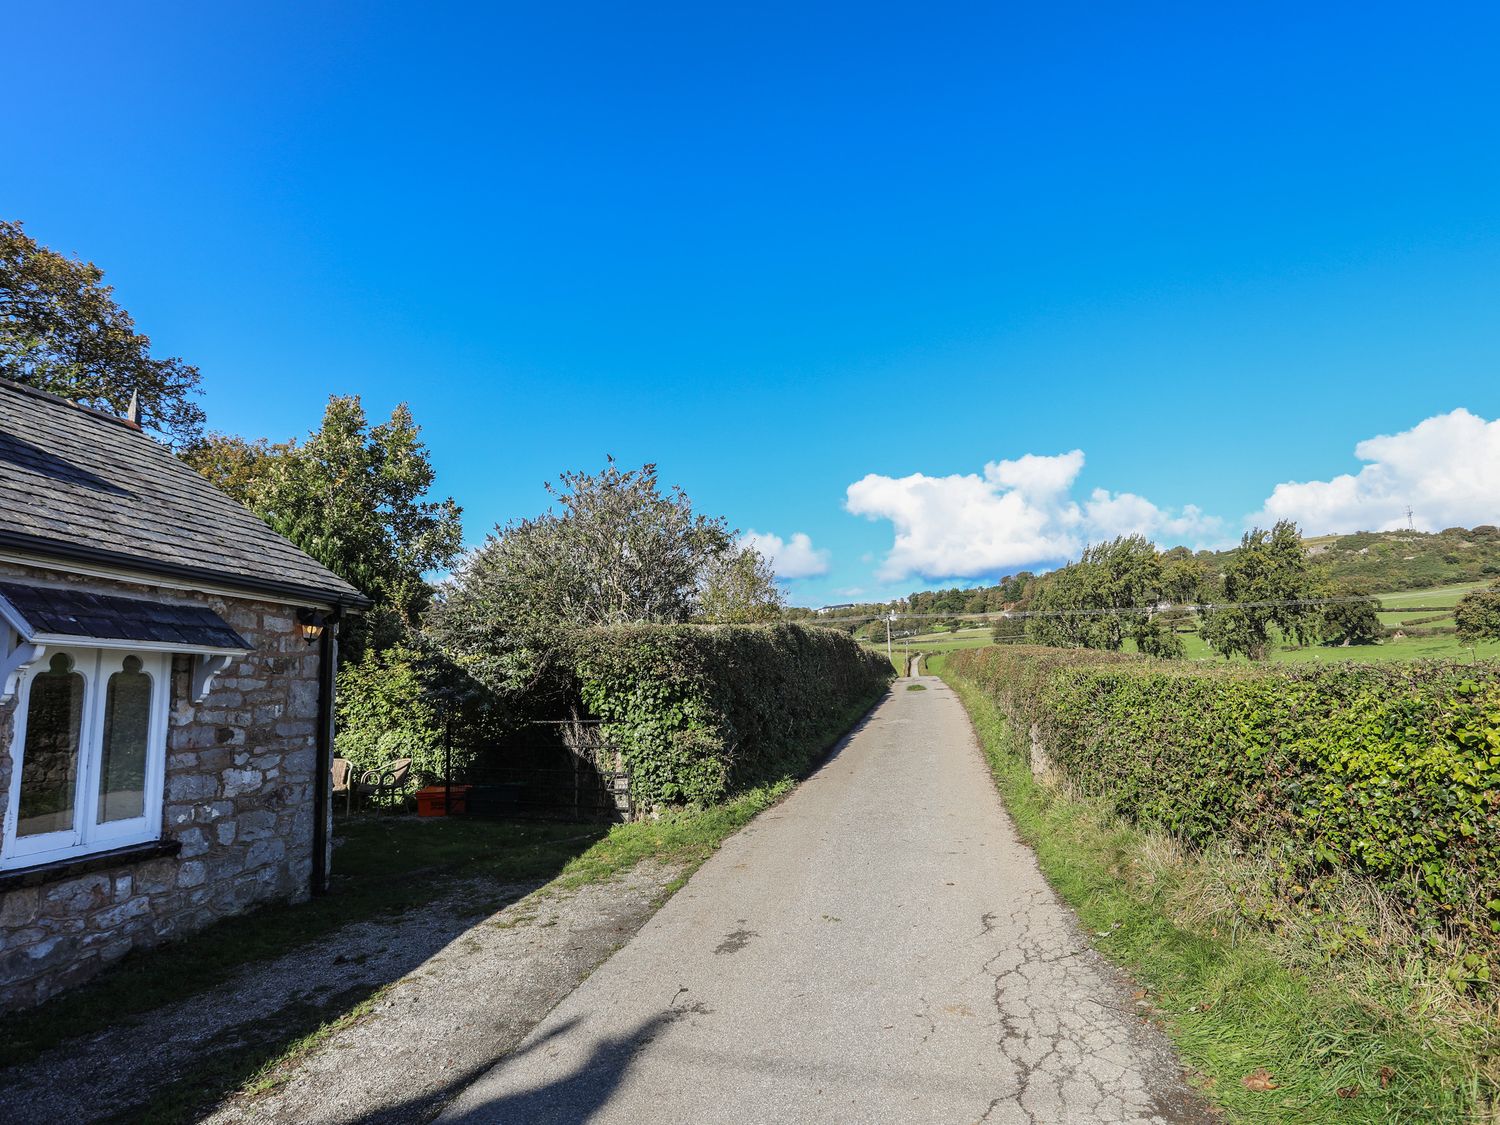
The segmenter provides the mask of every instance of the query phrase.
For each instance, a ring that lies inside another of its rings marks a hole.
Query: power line
[[[1151,615],[1177,611],[1198,612],[1237,609],[1293,607],[1316,607],[1373,600],[1369,595],[1347,595],[1327,598],[1285,599],[1220,603],[1156,603],[1144,606],[1134,606],[1047,610],[1006,610],[954,613],[916,613],[890,610],[837,617],[816,616],[797,619],[798,623],[820,624],[866,623],[878,620],[946,620],[950,621],[1025,620],[1031,618],[1090,617],[1145,613]],[[1380,612],[1451,612],[1453,607],[1402,606]]]

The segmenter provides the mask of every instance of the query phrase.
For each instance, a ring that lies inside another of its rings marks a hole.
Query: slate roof
[[[250,651],[255,647],[206,606],[188,606],[97,594],[82,590],[45,588],[0,581],[0,597],[22,620],[17,622],[13,614],[4,613],[28,642],[42,636],[61,636],[92,640],[116,640],[156,642],[172,645],[177,652],[204,649]]]
[[[173,577],[202,580],[282,597],[357,606],[370,604],[364,595],[271,529],[252,512],[219,491],[160,444],[125,421],[0,378],[0,547]]]

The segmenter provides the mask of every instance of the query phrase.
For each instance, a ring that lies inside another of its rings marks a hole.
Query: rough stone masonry
[[[208,605],[254,645],[255,652],[229,665],[200,705],[190,701],[191,658],[179,655],[173,661],[162,831],[162,842],[178,846],[177,855],[161,854],[34,885],[0,874],[0,1011],[28,1006],[87,979],[128,951],[185,935],[264,901],[301,899],[308,895],[312,863],[319,654],[299,636],[294,607],[264,601],[197,595],[0,563],[0,576],[44,583],[80,585],[95,592]],[[0,796],[9,792],[13,765],[11,741],[16,703],[0,705]]]

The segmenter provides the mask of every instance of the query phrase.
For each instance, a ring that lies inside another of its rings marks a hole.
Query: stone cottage
[[[0,1010],[23,1007],[82,981],[127,951],[186,934],[266,900],[300,900],[326,886],[329,857],[329,769],[338,618],[369,605],[365,597],[215,488],[140,430],[138,424],[0,379],[0,801]]]

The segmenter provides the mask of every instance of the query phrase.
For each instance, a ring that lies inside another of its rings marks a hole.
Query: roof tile
[[[268,527],[259,517],[217,489],[155,440],[122,422],[0,378],[0,530],[65,548],[129,557],[149,572],[152,563],[191,570],[218,581],[293,587],[344,602],[365,603],[364,595]]]

